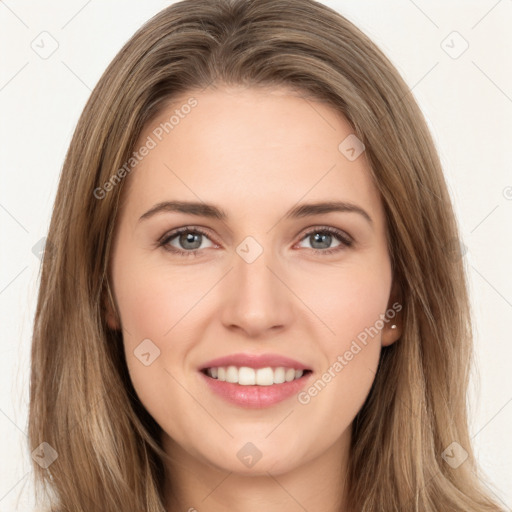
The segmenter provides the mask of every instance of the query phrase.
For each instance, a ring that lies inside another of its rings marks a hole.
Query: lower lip
[[[280,384],[274,384],[269,386],[247,385],[241,385],[218,380],[210,377],[201,372],[199,372],[211,390],[229,402],[238,406],[257,409],[268,407],[283,401],[299,393],[302,388],[304,388],[312,373],[307,373],[298,379]]]

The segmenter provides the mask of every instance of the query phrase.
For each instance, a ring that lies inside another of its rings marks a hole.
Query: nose
[[[233,268],[225,279],[221,317],[224,326],[231,330],[241,330],[248,338],[263,337],[273,331],[281,330],[291,323],[293,315],[293,294],[289,287],[289,275],[277,259],[273,257],[270,250],[263,250],[259,257],[250,263],[237,253],[234,254]]]

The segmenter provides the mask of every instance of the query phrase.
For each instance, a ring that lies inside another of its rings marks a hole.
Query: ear
[[[401,291],[396,279],[394,279],[386,312],[386,317],[384,320],[384,326],[381,332],[381,346],[388,346],[392,344],[401,337],[403,329],[403,315],[401,312],[403,308]]]
[[[111,330],[120,330],[120,323],[113,297],[109,283],[107,278],[106,285],[103,290],[102,299],[102,308],[106,323]]]

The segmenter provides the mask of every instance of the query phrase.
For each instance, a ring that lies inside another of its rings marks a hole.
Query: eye
[[[167,234],[159,241],[159,245],[163,247],[166,250],[184,256],[197,256],[201,246],[201,242],[205,239],[210,240],[205,232],[198,228],[185,227],[177,229],[172,232]],[[170,243],[175,240],[179,247]],[[213,243],[207,247],[214,247]]]
[[[335,228],[329,227],[322,227],[309,230],[301,240],[309,240],[312,245],[311,249],[316,253],[327,254],[338,252],[353,245],[353,240],[345,233]],[[333,240],[333,238],[338,240],[339,244],[333,247],[329,247]]]
[[[205,239],[211,242],[206,248],[216,246],[210,240],[207,233],[200,228],[187,226],[175,230],[163,236],[157,244],[172,253],[187,257],[192,256],[197,256],[200,251],[206,247],[200,247]],[[304,235],[300,241],[309,240],[312,245],[311,249],[316,253],[325,255],[337,252],[353,245],[353,240],[344,232],[332,227],[321,227],[309,230]],[[334,239],[339,241],[338,245],[329,247]]]

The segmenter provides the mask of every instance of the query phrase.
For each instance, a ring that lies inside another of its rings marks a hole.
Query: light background
[[[468,271],[476,331],[475,360],[470,391],[471,433],[479,463],[492,484],[490,488],[509,510],[512,506],[512,338],[509,331],[512,318],[512,274],[509,269],[512,253],[512,35],[512,0],[446,1],[409,0],[369,1],[332,0],[324,2],[350,19],[381,47],[408,83],[427,119],[439,151],[467,250],[464,256]],[[30,511],[33,505],[30,460],[26,434],[28,399],[30,338],[37,294],[39,259],[31,250],[46,233],[64,156],[79,115],[99,77],[120,48],[144,22],[171,2],[151,1],[48,0],[43,3],[9,0],[0,2],[0,178],[0,310],[1,320],[0,365],[0,511]],[[49,58],[42,59],[31,47],[51,48],[50,36],[40,34],[47,31],[59,46]],[[469,46],[458,58],[454,58],[464,47],[464,39]]]

